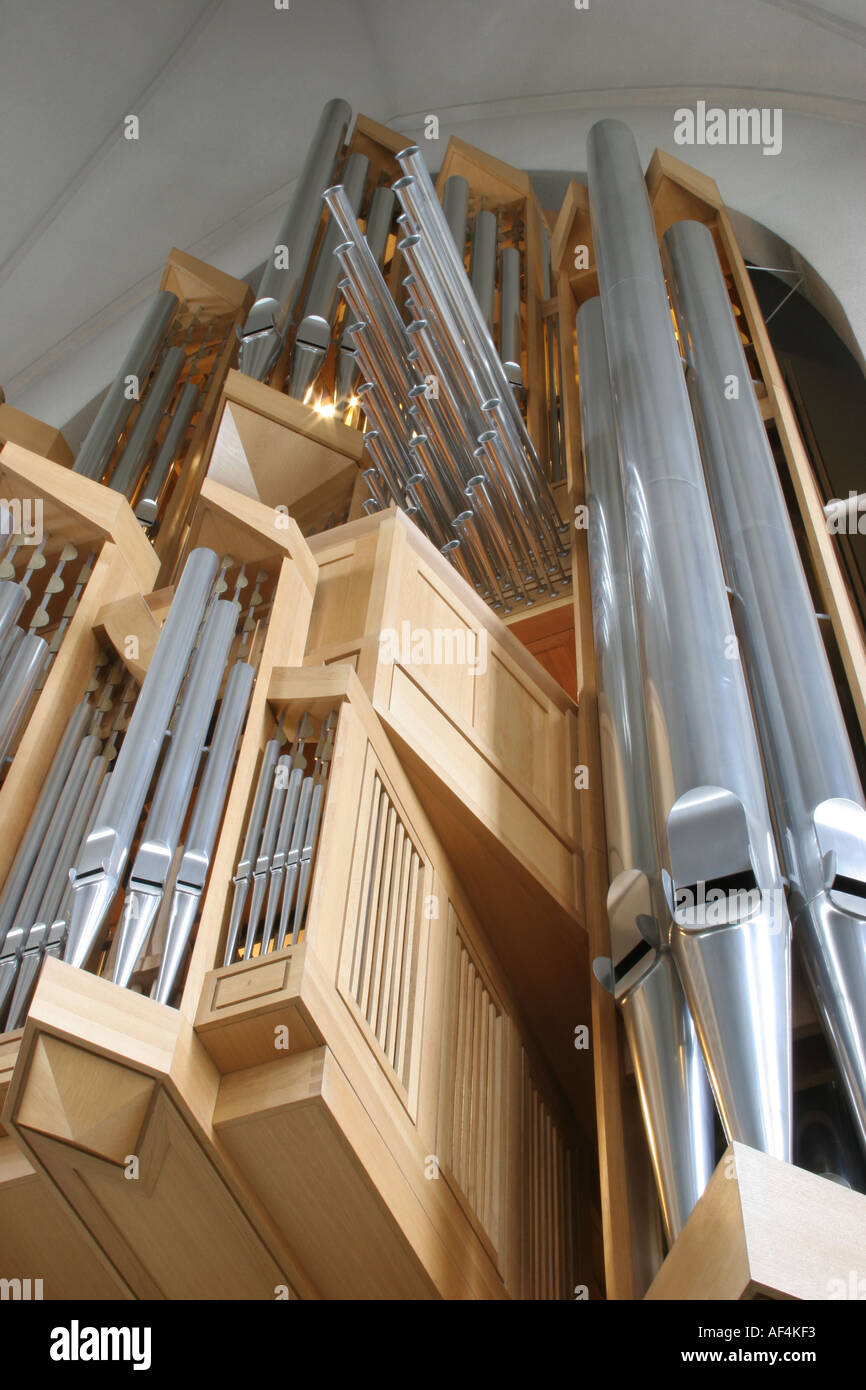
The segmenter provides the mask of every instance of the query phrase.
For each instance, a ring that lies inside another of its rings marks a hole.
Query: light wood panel
[[[862,1255],[866,1247],[866,1196],[737,1143],[727,1150],[645,1297],[651,1300],[736,1300],[760,1297],[809,1300],[863,1299],[866,1289]]]
[[[40,974],[3,1118],[30,1162],[52,1186],[71,1220],[108,1270],[138,1298],[273,1298],[286,1285],[304,1297],[316,1296],[316,1289],[277,1233],[269,1216],[247,1189],[211,1127],[219,1075],[181,1013],[50,958]]]

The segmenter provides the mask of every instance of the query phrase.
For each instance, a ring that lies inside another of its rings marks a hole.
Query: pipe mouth
[[[452,519],[452,526],[456,527],[464,524],[473,518],[474,514],[471,509],[466,509]]]
[[[501,398],[494,396],[487,399],[481,403],[481,410],[484,412],[488,412],[500,407],[501,403]]]
[[[494,429],[489,429],[481,432],[477,437],[477,441],[479,445],[483,445],[492,440],[498,438],[498,431]]]
[[[448,554],[450,553],[460,546],[460,540],[455,538],[455,539],[450,540],[440,547],[440,553],[444,554]]]
[[[470,490],[483,485],[488,481],[487,474],[476,474],[469,478],[466,482],[464,489],[464,495],[471,496]]]
[[[401,252],[412,249],[421,243],[421,235],[417,233],[413,233],[403,238],[397,242],[396,249]]]

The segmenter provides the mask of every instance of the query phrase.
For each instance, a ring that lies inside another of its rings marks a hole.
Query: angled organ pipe
[[[338,283],[344,273],[334,250],[344,239],[340,229],[333,219],[329,219],[316,260],[304,305],[303,316],[298,326],[293,347],[289,395],[301,400],[315,380],[328,349],[339,298]],[[348,202],[357,216],[362,202],[365,182],[369,169],[369,160],[359,152],[347,156],[341,179]]]
[[[589,515],[588,535],[594,635],[597,658],[605,814],[610,884],[608,903],[612,958],[594,963],[599,980],[614,993],[621,1011],[633,1060],[643,1117],[667,1239],[673,1243],[705,1187],[715,1166],[713,1100],[696,1033],[669,946],[669,920],[660,886],[652,816],[652,788],[628,556],[613,397],[611,393],[600,301],[596,298],[584,303],[577,316],[581,417]]]
[[[774,846],[758,745],[732,628],[732,620],[684,377],[676,345],[648,197],[633,137],[624,123],[607,119],[592,127],[588,140],[591,216],[620,445],[662,880],[673,919],[671,941],[727,1136],[788,1161],[791,1155],[792,1064],[791,1049],[790,926]]]
[[[263,274],[257,298],[240,333],[239,367],[242,372],[260,381],[265,379],[279,356],[298,298],[312,251],[322,211],[322,193],[331,181],[336,161],[344,142],[351,116],[351,108],[343,99],[332,99],[324,107],[288,208]]]
[[[866,805],[809,590],[713,242],[709,229],[690,221],[674,225],[665,236],[672,300],[690,371],[690,387],[728,580],[737,597],[740,634],[764,753],[782,860],[790,885],[793,928],[831,1047],[835,1053],[862,1145],[866,1153]]]

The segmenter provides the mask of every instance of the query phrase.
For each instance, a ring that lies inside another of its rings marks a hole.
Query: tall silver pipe
[[[330,345],[331,333],[338,302],[338,284],[343,271],[335,252],[336,246],[345,240],[340,228],[330,217],[317,257],[293,346],[289,394],[301,400],[315,380]],[[348,202],[356,217],[361,206],[366,178],[369,171],[369,160],[363,154],[353,153],[346,160],[342,175],[342,185]]]
[[[95,946],[106,915],[119,886],[151,780],[219,564],[216,554],[205,547],[190,552],[143,682],[101,807],[99,819],[81,847],[72,877],[74,892],[64,958],[75,966],[84,967]]]
[[[673,332],[650,206],[634,140],[624,123],[605,119],[592,127],[588,139],[590,205],[609,361],[617,414],[659,846],[666,895],[673,918],[672,945],[728,1137],[788,1160],[791,1154],[792,1065],[791,1045],[790,926],[775,851],[759,750],[733,633],[733,625],[687,392]]]
[[[255,679],[255,672],[249,664],[237,661],[229,675],[185,840],[183,853],[177,874],[168,926],[153,998],[162,1003],[170,1001],[203,894],[231,778],[236,753]]]
[[[218,693],[241,606],[230,600],[215,601],[205,622],[191,665],[170,745],[160,773],[130,875],[112,978],[115,983],[127,986],[159,912],[183,826],[209,724]]]
[[[128,439],[108,481],[109,487],[131,498],[137,486],[141,472],[173,393],[185,359],[183,347],[175,346],[167,351],[150,386],[139,414],[130,432]]]
[[[178,305],[178,297],[165,289],[156,293],[150,304],[146,317],[120,367],[78,453],[73,470],[92,479],[101,479],[122,429],[149,373]]]
[[[341,99],[332,99],[324,107],[310,145],[286,214],[277,235],[275,246],[266,264],[255,302],[239,335],[240,341],[239,366],[241,371],[261,381],[268,375],[279,355],[296,306],[316,237],[322,210],[322,193],[330,182],[338,155],[344,143],[351,117],[351,107]]]
[[[33,633],[27,633],[17,644],[0,677],[0,762],[6,756],[22,724],[44,668],[48,654],[48,646],[44,639]]]
[[[633,1060],[643,1117],[667,1240],[673,1243],[705,1187],[714,1168],[714,1106],[698,1040],[669,947],[670,924],[661,890],[653,825],[651,780],[614,411],[600,303],[594,298],[581,306],[577,318],[582,434],[589,509],[588,543],[602,738],[603,784],[610,884],[608,906],[612,959],[594,963],[598,977],[617,996]]]
[[[495,295],[495,274],[497,231],[497,221],[495,213],[481,209],[474,218],[470,266],[470,280],[472,289],[488,331],[492,331]]]
[[[500,354],[506,376],[513,387],[523,387],[521,355],[520,272],[520,253],[516,247],[504,247],[501,258],[501,297],[499,342]]]
[[[443,190],[442,201],[443,215],[458,254],[462,260],[465,254],[468,210],[468,182],[463,176],[453,175],[446,180]]]
[[[827,656],[711,234],[705,226],[691,221],[676,224],[665,236],[672,301],[690,371],[692,398],[727,576],[737,598],[738,625],[764,752],[782,859],[790,883],[794,939],[800,946],[828,1039],[835,1053],[862,1143],[866,1153],[866,805]]]
[[[152,525],[157,519],[160,497],[172,466],[180,450],[189,424],[199,404],[200,389],[192,382],[187,381],[184,385],[163,442],[160,446],[154,463],[148,474],[142,494],[136,505],[135,516],[146,525]]]

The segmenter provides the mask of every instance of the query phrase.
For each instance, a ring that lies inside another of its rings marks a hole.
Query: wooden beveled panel
[[[439,1158],[468,1202],[493,1247],[501,1274],[506,1253],[508,1188],[506,1151],[509,1107],[508,1034],[511,1025],[494,988],[477,957],[450,901],[448,905],[448,935],[439,1109]]]
[[[407,816],[372,748],[368,746],[359,805],[357,829],[348,875],[351,885],[344,922],[337,987],[367,1039],[386,1066],[412,1118],[416,1118],[426,967],[427,927],[425,904],[432,875],[431,868],[411,829]]]
[[[307,643],[308,653],[338,643],[355,641],[366,632],[367,614],[376,556],[376,535],[372,534],[324,552],[314,551],[319,565],[318,581],[311,617]]]
[[[527,788],[546,806],[567,817],[566,794],[573,786],[569,767],[566,716],[555,708],[542,692],[531,684],[500,650],[493,647],[489,653],[486,674],[477,680],[473,728],[501,762],[514,786]]]
[[[573,908],[575,900],[575,866],[573,845],[536,797],[519,791],[502,776],[500,763],[485,754],[468,732],[450,721],[407,671],[395,666],[384,721],[421,756],[434,773],[456,790],[469,814],[494,827],[502,844],[525,861],[535,876],[542,879],[561,902]]]

